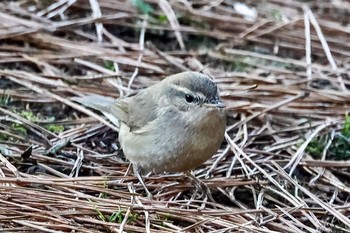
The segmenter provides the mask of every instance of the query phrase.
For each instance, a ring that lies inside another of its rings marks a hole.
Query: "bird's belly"
[[[167,172],[180,172],[190,170],[200,165],[210,158],[217,150],[222,142],[225,128],[225,122],[218,127],[214,124],[215,128],[204,128],[197,132],[192,129],[188,129],[185,125],[182,127],[173,127],[165,126],[160,130],[146,132],[148,133],[135,134],[131,132],[128,126],[124,125],[121,126],[119,139],[125,155],[132,163],[138,165],[146,172],[151,171],[156,173]]]

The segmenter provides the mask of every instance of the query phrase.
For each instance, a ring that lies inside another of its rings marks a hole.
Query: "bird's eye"
[[[188,103],[192,103],[194,101],[194,97],[192,95],[188,94],[187,95],[186,93],[185,98]]]

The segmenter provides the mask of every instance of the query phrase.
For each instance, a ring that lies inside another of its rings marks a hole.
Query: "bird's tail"
[[[92,108],[99,111],[105,115],[112,123],[118,127],[119,127],[119,119],[113,115],[111,113],[110,109],[113,104],[115,101],[113,98],[109,97],[102,96],[96,95],[92,95],[88,96],[78,97],[73,97],[70,99],[81,104],[87,107]]]

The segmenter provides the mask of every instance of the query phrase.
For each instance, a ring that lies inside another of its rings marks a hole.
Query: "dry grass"
[[[141,3],[138,8],[129,1],[109,0],[69,0],[41,1],[24,0],[15,2],[1,1],[0,8],[0,230],[7,232],[264,232],[350,232],[350,214],[349,193],[350,163],[346,157],[338,157],[342,148],[349,154],[350,122],[343,120],[350,106],[350,32],[349,27],[350,6],[348,1],[308,2],[269,0],[261,3],[246,1],[258,14],[253,19],[244,17],[233,1],[135,1]],[[190,180],[181,174],[156,175],[145,178],[155,200],[149,200],[118,149],[116,128],[99,115],[71,101],[70,97],[88,94],[98,94],[116,98],[153,84],[165,76],[184,70],[201,70],[213,76],[221,90],[221,94],[228,108],[229,122],[225,139],[217,155],[193,172],[209,186],[216,201],[210,202],[197,193]],[[141,12],[149,10],[148,15]]]

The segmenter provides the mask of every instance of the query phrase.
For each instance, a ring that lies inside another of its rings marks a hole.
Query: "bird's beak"
[[[221,100],[217,97],[211,99],[206,103],[204,103],[204,106],[218,108],[224,108],[226,107]]]

